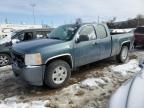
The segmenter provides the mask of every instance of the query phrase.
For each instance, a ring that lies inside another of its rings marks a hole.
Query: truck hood
[[[38,39],[40,40],[36,40],[24,42],[19,43],[12,46],[12,50],[13,50],[19,53],[23,53],[23,54],[32,52],[40,48],[48,47],[48,46],[60,43],[65,42],[61,40],[51,39]]]
[[[138,76],[136,76],[132,79],[128,81],[119,88],[113,95],[110,100],[109,104],[109,108],[144,108],[144,86],[143,88],[144,80],[144,70],[141,71],[143,72],[136,75]]]

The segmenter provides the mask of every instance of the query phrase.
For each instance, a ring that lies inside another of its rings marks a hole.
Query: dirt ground
[[[111,95],[123,82],[132,77],[135,73],[130,73],[126,76],[123,76],[119,74],[113,73],[110,67],[114,65],[114,66],[121,65],[116,62],[114,58],[104,60],[81,67],[76,71],[72,73],[72,75],[69,81],[65,87],[58,89],[56,89],[52,90],[46,87],[37,87],[26,84],[19,79],[15,78],[12,71],[11,66],[1,67],[0,70],[0,100],[2,101],[8,98],[16,96],[19,99],[16,101],[26,103],[35,100],[44,100],[45,102],[44,106],[46,107],[53,108],[105,108]],[[90,87],[92,86],[86,86],[81,83],[83,81],[88,78],[94,78],[101,79],[105,82],[98,82],[98,86]],[[144,53],[143,48],[137,48],[137,49],[131,52],[130,55],[130,59],[138,59],[143,57]]]

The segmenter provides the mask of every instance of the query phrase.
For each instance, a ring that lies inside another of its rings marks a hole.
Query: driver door
[[[98,52],[101,52],[97,50],[99,49],[95,43],[96,39],[96,36],[95,31],[93,25],[87,25],[82,27],[81,27],[77,35],[78,35],[77,38],[78,40],[80,36],[88,36],[88,40],[86,41],[84,41],[76,42],[75,45],[74,53],[75,57],[75,64],[76,68],[77,66],[81,66],[86,64],[91,63],[95,61],[97,60],[95,59],[98,59],[100,53]]]

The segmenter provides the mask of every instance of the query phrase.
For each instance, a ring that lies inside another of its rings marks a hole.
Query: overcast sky
[[[36,4],[35,9],[36,23],[43,23],[51,25],[61,25],[61,24],[74,22],[75,19],[80,17],[81,18],[85,21],[89,22],[93,21],[97,21],[99,15],[100,17],[100,21],[111,19],[113,17],[117,17],[117,21],[121,20],[125,20],[129,18],[135,17],[138,14],[144,14],[144,0],[1,0],[0,5],[0,22],[5,22],[3,21],[7,18],[9,22],[14,23],[18,23],[22,22],[29,23],[33,24],[32,9],[31,4],[35,3]]]

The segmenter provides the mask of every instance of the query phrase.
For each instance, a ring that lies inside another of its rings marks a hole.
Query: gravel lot
[[[111,95],[123,82],[132,77],[135,73],[139,72],[138,63],[138,59],[142,57],[144,55],[143,48],[137,48],[139,49],[133,51],[130,55],[130,61],[127,63],[123,65],[118,63],[112,58],[104,60],[88,65],[82,67],[78,70],[74,72],[73,73],[71,78],[67,85],[65,87],[58,89],[52,90],[46,87],[39,87],[31,86],[26,84],[20,80],[15,78],[13,74],[10,66],[2,67],[0,69],[0,108],[43,108],[47,107],[52,108],[105,108]]]

